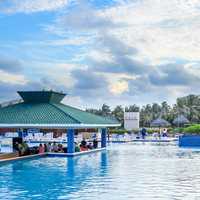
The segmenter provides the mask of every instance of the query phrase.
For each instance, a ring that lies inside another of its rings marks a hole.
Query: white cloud
[[[89,6],[85,6],[70,10],[56,22],[62,22],[58,26],[63,32],[59,32],[60,34],[73,33],[76,38],[78,34],[83,35],[87,32],[86,37],[91,36],[91,41],[90,45],[84,44],[86,51],[84,55],[85,61],[92,72],[105,72],[104,76],[108,82],[109,95],[118,96],[123,95],[128,93],[129,98],[134,95],[141,96],[143,91],[148,93],[146,101],[151,98],[173,98],[178,94],[185,95],[189,88],[196,87],[195,81],[200,79],[195,73],[199,74],[199,68],[184,68],[185,63],[178,63],[183,60],[187,63],[200,60],[199,50],[200,38],[200,14],[197,0],[185,1],[176,0],[164,1],[157,0],[133,1],[123,1],[118,5],[111,8],[97,9]],[[167,66],[172,70],[166,70],[165,77],[156,75],[159,68],[162,74],[163,72],[162,66]],[[116,77],[113,73],[123,74],[125,72],[133,77],[129,79]],[[141,75],[141,78],[131,84],[129,83],[137,73]],[[174,72],[178,73],[183,65],[183,69],[178,77],[181,80],[176,80],[176,75]],[[188,84],[185,86],[179,86],[184,83]],[[154,78],[149,80],[150,75]],[[179,67],[175,66],[179,64]]]
[[[20,85],[24,85],[28,83],[28,80],[22,75],[17,75],[5,72],[5,71],[0,70],[0,75],[1,79],[0,82],[5,83],[11,84],[16,85],[14,84]]]
[[[186,64],[185,67],[185,68],[188,72],[189,73],[196,77],[200,78],[200,63],[188,63],[190,64]]]
[[[118,104],[122,102],[139,102],[143,103],[168,99],[172,101],[179,96],[185,95],[191,92],[198,92],[199,88],[195,82],[200,79],[200,70],[199,66],[200,60],[200,23],[199,0],[122,0],[116,0],[119,4],[112,7],[97,8],[83,3],[78,4],[63,13],[53,24],[44,25],[45,33],[55,34],[56,38],[47,38],[38,42],[33,43],[25,44],[29,47],[27,52],[32,55],[32,64],[30,61],[29,66],[34,64],[39,68],[31,66],[35,76],[40,78],[44,76],[50,79],[43,82],[52,85],[65,85],[69,90],[73,88],[76,82],[79,81],[77,93],[72,95],[80,95],[80,98],[76,96],[72,101],[85,103],[85,97],[93,99],[87,104],[96,103],[103,103],[103,99],[108,99],[112,102]],[[13,0],[11,6],[7,8],[7,12],[23,12],[27,13],[59,9],[64,7],[68,4],[70,0],[37,0],[33,1],[23,0]],[[83,63],[83,66],[69,64],[65,63],[65,58],[69,62]],[[97,89],[93,86],[95,82],[105,83]],[[86,73],[78,73],[77,70],[85,68]],[[76,76],[72,77],[70,73],[77,69]],[[97,92],[106,94],[106,96],[97,96]],[[163,71],[163,66],[167,66],[170,70]],[[92,91],[90,94],[85,91]],[[75,55],[70,55],[73,51]],[[105,70],[110,68],[115,70]],[[9,77],[3,79],[7,81]],[[152,80],[148,79],[151,75]],[[186,77],[186,80],[180,81]],[[78,50],[80,45],[81,51]],[[98,92],[101,90],[105,92]],[[76,45],[76,47],[70,47]]]
[[[30,13],[44,11],[56,10],[57,9],[62,8],[67,5],[68,1],[69,0],[8,0],[5,2],[5,1],[1,3],[0,4],[1,11],[8,13],[18,13],[16,12]],[[4,3],[8,3],[5,6]]]
[[[47,62],[34,62],[31,67],[32,67],[32,71],[34,71],[34,76],[40,78],[42,78],[44,83],[50,85],[48,86],[52,88],[50,89],[54,89],[54,85],[55,87],[68,88],[68,89],[71,88],[75,83],[75,81],[76,80],[72,79],[70,72],[76,69],[83,68],[77,64],[70,63],[54,62],[55,63]]]
[[[128,44],[133,46],[139,50],[139,56],[142,61],[146,60],[154,64],[161,62],[165,58],[175,58],[192,60],[200,58],[199,49],[200,51],[200,37],[199,39],[200,31],[200,23],[199,0],[172,0],[168,1],[152,0],[148,0],[144,1],[134,1],[131,3],[125,4],[108,9],[100,14],[113,20],[114,24],[124,22],[127,26],[119,29],[118,31],[109,30],[111,32]]]
[[[119,81],[115,83],[113,83],[110,85],[110,89],[111,93],[115,95],[119,95],[125,92],[128,92],[129,90],[128,82],[126,81]]]

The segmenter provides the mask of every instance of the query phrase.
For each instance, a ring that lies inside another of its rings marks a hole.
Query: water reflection
[[[8,197],[8,199],[50,199],[91,200],[96,199],[101,200],[110,199],[121,200],[148,199],[152,200],[156,198],[160,200],[171,199],[198,199],[199,195],[200,175],[199,176],[200,156],[200,152],[195,150],[187,149],[181,149],[176,146],[165,145],[137,144],[118,144],[109,146],[109,150],[101,153],[90,154],[73,158],[68,158],[48,157],[26,161],[22,161],[16,162],[6,165],[0,167],[0,199],[6,199],[2,197]]]

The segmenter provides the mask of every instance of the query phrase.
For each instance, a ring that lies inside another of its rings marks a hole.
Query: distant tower
[[[125,129],[130,131],[131,130],[135,129],[139,129],[139,123],[140,117],[139,112],[124,112],[124,127]]]

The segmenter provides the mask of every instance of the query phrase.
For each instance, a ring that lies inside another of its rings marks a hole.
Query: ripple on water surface
[[[24,161],[19,161],[0,166],[0,199],[4,200],[39,199],[47,199],[51,200],[58,199],[73,200],[77,199],[84,200],[108,200],[149,199],[147,200],[156,199],[200,199],[200,151],[189,149],[181,149],[174,145],[164,144],[136,144],[113,144],[108,147],[108,151],[91,154],[73,158],[63,158],[49,157]]]

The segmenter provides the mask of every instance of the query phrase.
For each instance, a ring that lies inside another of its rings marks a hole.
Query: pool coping
[[[9,158],[0,160],[0,164],[3,163],[11,162],[14,161],[23,160],[30,159],[34,158],[47,156],[47,154],[45,153],[41,154],[37,154],[24,156]]]
[[[30,155],[18,157],[4,159],[0,160],[0,164],[3,163],[8,163],[8,162],[24,160],[29,159],[43,157],[47,156],[54,157],[73,157],[83,155],[85,155],[106,150],[106,148],[97,148],[99,149],[94,149],[87,151],[78,152],[72,153],[56,153],[50,152],[39,154]]]
[[[170,142],[175,142],[179,140],[177,139],[173,139],[169,140],[165,139],[133,139],[132,142],[165,142],[163,143]]]

